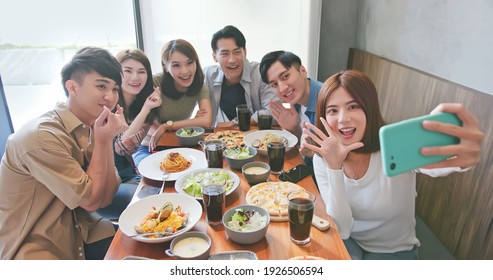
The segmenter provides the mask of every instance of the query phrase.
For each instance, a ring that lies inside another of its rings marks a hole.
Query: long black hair
[[[118,102],[121,107],[125,109],[124,114],[127,121],[128,122],[132,121],[140,112],[147,98],[151,95],[154,90],[153,84],[152,71],[150,62],[145,53],[140,50],[136,49],[128,49],[119,52],[116,56],[117,60],[121,63],[128,59],[133,59],[143,64],[144,67],[147,73],[147,79],[145,84],[143,88],[129,107],[128,110],[124,100],[122,90],[119,92],[120,97]],[[145,122],[149,124],[153,123],[157,119],[158,113],[158,107],[152,109],[146,118]]]
[[[176,100],[181,98],[184,95],[178,91],[175,86],[174,80],[170,73],[166,69],[169,63],[170,56],[175,52],[179,52],[195,62],[196,64],[196,71],[191,85],[187,89],[185,94],[188,96],[193,96],[198,95],[204,83],[204,76],[197,53],[193,47],[188,41],[182,39],[170,40],[166,45],[164,45],[161,58],[162,64],[163,74],[159,83],[160,87],[162,90],[162,94]]]

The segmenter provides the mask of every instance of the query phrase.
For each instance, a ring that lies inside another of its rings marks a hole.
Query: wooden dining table
[[[223,225],[213,227],[207,224],[204,211],[200,220],[191,230],[205,233],[212,239],[211,254],[241,250],[246,250],[254,252],[260,260],[283,260],[295,257],[312,256],[330,260],[340,259],[349,261],[350,257],[332,219],[325,213],[325,205],[312,177],[308,176],[296,183],[316,195],[315,214],[320,217],[329,221],[331,227],[325,231],[321,231],[312,226],[310,235],[311,241],[304,245],[296,245],[290,239],[289,222],[270,222],[265,238],[255,244],[245,245],[239,244],[229,239]],[[127,236],[118,230],[104,258],[116,260],[132,256],[154,259],[171,259],[164,251],[170,247],[171,241],[160,243],[144,243]],[[226,198],[226,210],[232,207],[246,204],[246,194],[251,187],[242,174],[240,170],[231,169],[224,160],[224,169],[230,170],[238,175],[240,179],[240,185],[230,194]],[[299,164],[303,164],[303,160],[296,146],[295,147],[285,154],[284,170],[287,170]],[[166,148],[181,147],[175,132],[166,132],[162,137],[159,145]],[[162,186],[162,181],[154,181],[147,178],[142,178],[136,193],[145,185],[158,188]],[[164,192],[169,193],[175,192],[174,181],[166,181]],[[268,158],[257,153],[255,161],[268,162]],[[269,181],[280,181],[276,175],[270,174]],[[215,129],[228,129],[237,130],[237,127],[219,127]],[[201,150],[200,146],[194,147]],[[251,129],[257,129],[253,125]]]

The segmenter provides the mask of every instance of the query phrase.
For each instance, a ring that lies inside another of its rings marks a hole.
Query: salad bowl
[[[257,149],[247,146],[242,147],[233,147],[225,149],[223,153],[223,157],[225,158],[227,163],[232,169],[241,170],[244,165],[250,162],[254,161],[257,154]]]
[[[184,146],[189,147],[197,146],[199,141],[204,139],[204,135],[205,131],[204,128],[200,127],[184,127],[176,131],[176,135],[179,139],[180,145]]]
[[[241,244],[253,244],[262,240],[267,232],[268,227],[270,223],[270,216],[267,210],[261,207],[253,205],[243,205],[231,208],[223,215],[222,222],[228,236],[234,242]],[[244,217],[248,216],[248,218]]]

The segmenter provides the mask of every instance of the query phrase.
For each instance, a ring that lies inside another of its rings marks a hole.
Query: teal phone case
[[[379,132],[381,153],[384,172],[386,176],[393,176],[433,163],[444,160],[452,155],[425,156],[420,153],[421,147],[438,146],[445,146],[459,143],[460,140],[456,137],[438,132],[425,130],[422,126],[423,120],[430,120],[448,123],[461,126],[461,122],[455,114],[441,112],[443,113],[428,115],[406,120],[396,123],[387,125],[382,127]]]

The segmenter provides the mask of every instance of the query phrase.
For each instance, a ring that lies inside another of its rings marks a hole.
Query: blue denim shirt
[[[318,97],[319,92],[321,88],[323,85],[323,83],[319,81],[311,79],[309,79],[310,81],[310,91],[308,104],[307,109],[305,113],[308,117],[310,121],[310,123],[315,125],[316,119],[316,105]]]
[[[311,124],[315,125],[316,119],[316,105],[318,97],[319,92],[323,84],[322,82],[310,79],[309,78],[310,84],[310,90],[308,104],[306,108],[305,114],[308,118],[309,119]],[[299,113],[302,105],[296,104],[295,107],[296,108]]]

